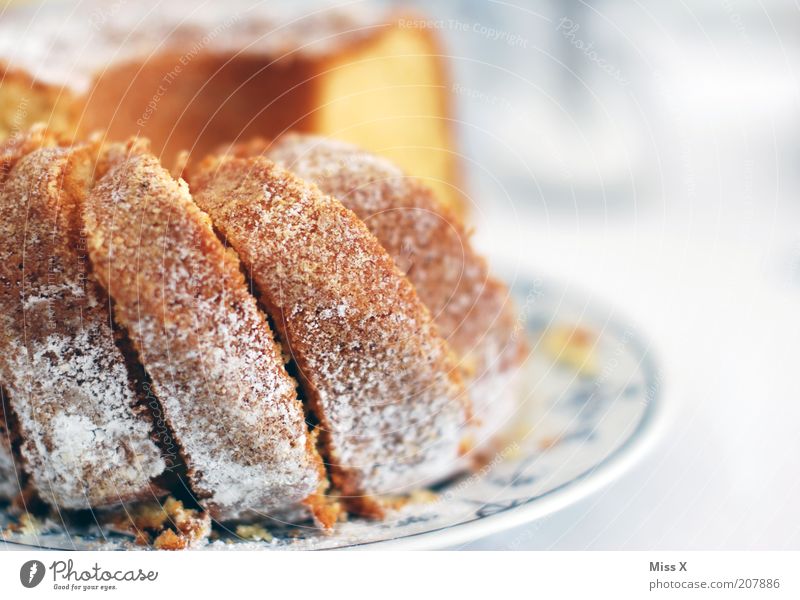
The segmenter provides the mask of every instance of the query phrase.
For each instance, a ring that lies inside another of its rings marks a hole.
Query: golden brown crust
[[[464,213],[465,199],[459,187],[463,180],[455,152],[452,101],[445,53],[436,30],[424,26],[425,17],[404,11],[367,10],[366,6],[319,11],[290,20],[265,5],[238,12],[221,4],[198,11],[189,3],[174,0],[155,11],[135,2],[119,3],[109,9],[94,1],[83,4],[81,14],[60,15],[58,6],[34,13],[10,10],[0,22],[0,60],[10,63],[0,95],[0,138],[36,120],[44,120],[72,135],[105,128],[116,140],[136,133],[153,139],[158,154],[170,162],[177,152],[188,148],[198,159],[228,137],[260,133],[275,136],[290,129],[340,135],[355,134],[354,141],[386,149],[411,169],[425,175],[457,211]],[[374,60],[376,72],[396,72],[397,93],[405,93],[410,101],[391,108],[388,102],[365,100],[365,106],[379,107],[374,117],[365,118],[363,135],[336,116],[332,124],[323,114],[341,100],[358,98],[360,92],[382,93],[369,74],[360,77],[360,90],[329,95],[326,82],[340,71]],[[410,128],[389,125],[391,121],[410,117],[409,124],[423,132],[406,137]],[[425,97],[423,110],[414,109],[418,97]],[[399,150],[400,146],[417,146],[416,153]],[[421,151],[435,160],[414,160]],[[87,48],[74,40],[90,40]],[[25,50],[19,48],[23,31]]]
[[[340,203],[263,158],[240,159],[225,157],[206,161],[192,183],[195,200],[208,213],[219,231],[239,254],[298,369],[306,398],[320,422],[334,483],[345,496],[388,494],[423,485],[452,472],[469,409],[455,361],[413,288],[360,220]]]
[[[385,11],[336,9],[318,11],[290,19],[268,6],[252,6],[245,10],[234,10],[224,5],[209,5],[202,11],[193,11],[193,3],[177,0],[155,12],[145,4],[135,3],[106,8],[104,0],[86,1],[80,15],[62,11],[66,7],[54,6],[34,14],[24,10],[6,9],[0,22],[0,74],[20,75],[26,85],[64,86],[84,93],[93,79],[115,64],[134,62],[156,55],[168,55],[176,59],[184,56],[182,67],[203,54],[254,56],[274,60],[284,56],[293,61],[340,54],[368,42],[387,28],[393,17],[386,18]],[[27,36],[26,52],[20,52],[20,39]],[[95,21],[93,12],[102,13],[102,22]],[[78,44],[78,40],[89,43],[88,47]]]
[[[77,127],[80,115],[79,102],[71,92],[45,83],[34,78],[31,73],[23,69],[12,69],[0,58],[0,124],[0,139],[26,136],[26,131],[39,122],[47,123],[48,130],[71,136]]]
[[[249,293],[235,254],[225,248],[215,236],[207,216],[194,204],[184,183],[175,181],[141,142],[109,148],[98,168],[103,174],[91,193],[85,213],[89,252],[99,279],[114,299],[116,319],[126,328],[141,361],[153,380],[153,387],[186,458],[191,484],[218,520],[236,518],[286,508],[317,492],[320,481],[317,458],[310,447],[303,411],[269,327]]]
[[[477,420],[496,430],[514,409],[513,405],[499,407],[500,402],[514,403],[514,396],[508,389],[494,395],[485,388],[503,385],[498,379],[517,368],[528,352],[524,337],[516,334],[517,321],[516,312],[507,287],[490,274],[486,260],[473,250],[469,234],[459,217],[438,201],[428,187],[404,173],[389,161],[346,143],[312,135],[288,134],[271,143],[259,138],[223,150],[230,155],[241,157],[263,155],[317,186],[326,194],[334,196],[361,219],[414,285],[419,296],[434,317],[440,332],[459,356],[461,368],[469,383],[477,383],[472,399]],[[496,431],[481,431],[476,438],[491,437]]]
[[[317,186],[325,193],[334,196],[362,220],[414,285],[420,297],[434,317],[441,333],[462,358],[462,367],[472,378],[479,377],[488,369],[503,370],[517,366],[525,353],[524,343],[512,335],[516,322],[515,313],[508,288],[490,274],[486,260],[473,250],[469,234],[460,218],[436,199],[430,189],[386,160],[349,144],[311,135],[289,134],[258,152],[256,142],[233,151],[242,156],[260,153]]]
[[[138,406],[139,399],[129,380],[125,359],[115,343],[114,333],[110,326],[107,299],[94,281],[86,259],[81,233],[80,212],[90,177],[92,158],[86,147],[58,147],[39,129],[1,146],[0,155],[8,170],[0,192],[3,217],[0,226],[0,374],[21,436],[20,451],[24,467],[42,498],[64,508],[85,508],[120,503],[161,493],[149,481],[162,473],[165,464],[150,437],[149,424]]]
[[[12,168],[22,157],[39,148],[52,147],[63,145],[63,141],[43,124],[39,123],[27,130],[18,132],[2,141],[0,145],[0,181],[4,181]]]

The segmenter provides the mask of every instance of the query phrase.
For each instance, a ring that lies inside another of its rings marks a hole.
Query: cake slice
[[[0,189],[0,325],[0,377],[7,395],[6,406],[16,416],[21,464],[41,498],[58,507],[78,509],[110,505],[162,494],[153,481],[166,466],[155,443],[150,439],[150,427],[128,373],[125,357],[116,345],[115,333],[110,325],[107,298],[96,285],[86,258],[80,218],[81,206],[90,183],[93,156],[87,147],[61,147],[41,129],[19,136],[0,147],[3,180]]]
[[[84,135],[97,129],[106,129],[113,140],[136,134],[151,138],[155,153],[171,164],[177,152],[187,149],[200,158],[228,139],[259,135],[274,137],[290,129],[335,136],[361,145],[398,163],[407,171],[426,180],[453,207],[464,208],[453,138],[449,88],[443,50],[434,29],[420,15],[391,13],[364,6],[329,8],[287,16],[275,4],[233,0],[199,7],[189,0],[173,0],[154,9],[148,2],[119,2],[110,7],[100,0],[84,0],[79,10],[57,4],[38,10],[28,7],[5,10],[0,23],[0,135],[42,120],[71,134]]]
[[[108,148],[100,164],[101,175],[86,204],[87,247],[98,278],[115,302],[115,318],[127,331],[139,359],[152,380],[152,387],[186,460],[190,487],[218,521],[271,515],[300,503],[306,503],[323,526],[331,526],[336,514],[320,495],[326,484],[324,470],[305,422],[303,409],[268,324],[248,290],[237,257],[217,239],[207,216],[194,204],[185,183],[173,179],[143,142],[136,141]]]
[[[406,275],[433,316],[440,332],[460,358],[459,364],[471,389],[477,446],[485,445],[507,426],[516,409],[516,399],[508,385],[527,352],[524,336],[518,335],[516,313],[507,287],[490,275],[487,263],[472,247],[469,234],[458,216],[438,200],[430,188],[389,161],[348,143],[311,135],[287,134],[271,144],[254,140],[231,148],[228,152],[241,157],[263,155],[307,181],[315,183],[323,193],[334,196],[361,219]]]
[[[455,359],[411,285],[363,223],[341,203],[264,158],[223,158],[206,160],[193,181],[194,199],[210,216],[216,228],[239,255],[294,364],[304,392],[319,424],[333,483],[355,509],[367,514],[382,515],[379,496],[399,493],[434,482],[452,473],[457,467],[469,407]]]
[[[0,500],[10,500],[22,491],[22,475],[16,462],[12,448],[12,424],[13,418],[10,413],[10,409],[6,407],[7,394],[0,380]],[[43,126],[36,125],[23,134],[12,135],[0,143],[0,184],[5,180],[13,167],[20,158],[34,149],[48,145],[57,145],[57,141],[54,136],[48,134]]]

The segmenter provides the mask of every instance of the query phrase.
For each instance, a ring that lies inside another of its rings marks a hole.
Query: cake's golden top
[[[167,53],[183,59],[180,64],[185,66],[203,52],[224,52],[279,57],[291,55],[302,57],[325,54],[368,38],[375,28],[386,27],[377,18],[378,12],[361,6],[359,10],[329,9],[297,17],[275,6],[267,6],[245,0],[228,0],[223,3],[207,3],[202,6],[183,0],[155,4],[146,1],[109,3],[102,0],[84,0],[78,12],[69,4],[54,4],[43,10],[39,7],[19,7],[4,11],[0,23],[0,64],[30,75],[33,81],[65,85],[79,92],[88,90],[94,77],[112,62],[119,64],[148,57],[158,53]]]
[[[89,253],[100,281],[115,301],[115,318],[126,328],[186,458],[192,484],[218,519],[228,519],[287,508],[316,493],[321,479],[319,459],[311,443],[293,380],[287,373],[267,322],[249,293],[235,254],[225,248],[215,236],[208,218],[194,203],[184,182],[174,180],[142,143],[131,142],[127,147],[111,147],[99,167],[105,173],[91,192],[85,212]]]
[[[31,152],[40,148],[58,146],[62,144],[60,139],[40,123],[23,132],[18,132],[3,140],[0,144],[0,182],[6,179],[14,165],[23,157]]]
[[[208,212],[215,226],[238,253],[297,366],[305,391],[323,430],[334,483],[346,495],[389,493],[419,486],[452,471],[469,409],[455,361],[411,285],[363,223],[342,204],[264,158],[239,159],[228,157],[207,160],[192,182],[196,202]]]
[[[470,378],[482,377],[487,371],[501,371],[517,366],[525,351],[522,340],[512,335],[516,320],[508,288],[490,275],[485,259],[473,250],[468,232],[459,217],[436,199],[431,190],[417,179],[409,176],[388,160],[346,143],[310,135],[289,134],[259,151],[257,141],[233,150],[241,154],[264,154],[299,177],[316,184],[326,194],[333,195],[362,220],[414,285],[419,296],[433,315],[441,333],[461,357],[461,367]]]
[[[6,175],[0,191],[0,325],[0,372],[9,403],[17,418],[24,466],[42,498],[65,508],[87,508],[153,496],[150,480],[162,473],[165,465],[150,437],[150,425],[137,406],[140,400],[131,384],[124,356],[115,343],[115,334],[109,325],[108,300],[95,283],[85,255],[85,243],[81,234],[80,211],[91,176],[92,156],[86,147],[60,147],[39,129],[19,138],[0,148]]]

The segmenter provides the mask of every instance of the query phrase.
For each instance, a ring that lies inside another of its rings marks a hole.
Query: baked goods
[[[238,0],[197,8],[186,0],[163,4],[86,1],[78,12],[63,6],[5,11],[0,21],[0,140],[0,228],[0,390],[4,399],[0,432],[0,496],[44,501],[56,509],[102,508],[101,520],[115,512],[142,542],[165,548],[187,547],[209,535],[210,520],[313,519],[326,530],[342,517],[338,500],[350,511],[376,518],[403,501],[395,496],[447,478],[470,465],[467,454],[497,433],[490,419],[504,421],[514,400],[502,389],[503,404],[488,402],[524,354],[503,285],[490,277],[458,215],[462,210],[441,48],[426,22],[414,16],[323,9],[301,18],[278,18],[261,4]],[[229,155],[200,159],[223,142],[256,136],[279,141],[236,146]],[[262,522],[243,529],[236,530],[263,537]],[[58,138],[39,126],[23,133],[35,121],[45,121]]]
[[[218,520],[268,514],[304,502],[317,506],[314,496],[324,489],[325,473],[305,423],[303,411],[267,322],[247,288],[236,255],[223,246],[213,232],[210,221],[193,202],[185,183],[173,179],[142,141],[106,150],[98,180],[87,200],[85,214],[89,254],[98,278],[115,302],[115,318],[127,331],[138,357],[152,379],[152,388],[185,458],[191,487]],[[327,526],[325,509],[315,513]]]
[[[105,2],[89,0],[75,10],[68,4],[6,10],[0,20],[0,134],[18,131],[39,120],[54,128],[81,135],[105,128],[113,140],[136,134],[151,138],[155,152],[171,165],[175,153],[186,149],[199,158],[224,141],[256,135],[274,137],[289,129],[333,136],[362,145],[389,158],[414,175],[426,179],[453,207],[462,208],[448,102],[448,84],[438,39],[420,16],[374,13],[361,4],[352,10],[324,9],[297,17],[278,18],[275,7],[239,0],[197,5],[186,0],[175,0],[155,6],[148,2]]]
[[[307,137],[287,137],[266,152],[343,197],[357,212],[260,154],[264,147],[250,144],[207,159],[191,172],[191,187],[170,175],[145,142],[67,144],[37,128],[0,146],[0,204],[3,208],[0,368],[14,448],[0,447],[16,464],[0,461],[1,494],[16,494],[21,482],[56,508],[95,508],[141,499],[161,502],[167,492],[191,492],[206,513],[167,499],[167,504],[186,516],[181,526],[162,528],[146,515],[171,511],[131,507],[146,525],[130,524],[142,540],[166,548],[186,547],[208,533],[209,514],[221,521],[262,517],[292,520],[313,516],[319,526],[329,530],[340,517],[339,498],[350,512],[380,518],[398,497],[465,469],[464,452],[475,443],[471,403],[461,379],[466,374],[473,398],[482,375],[463,366],[472,349],[460,342],[461,365],[416,290],[387,251],[410,273],[452,339],[463,340],[446,298],[498,342],[512,331],[485,321],[495,300],[485,298],[476,277],[490,278],[457,219],[439,207],[428,189],[408,182],[391,164],[349,146]],[[508,371],[519,358],[498,345],[476,340],[480,365],[493,358]],[[470,272],[470,286],[454,276],[458,247],[464,250],[457,272]],[[419,261],[402,264],[407,247]],[[437,285],[455,288],[447,295]]]
[[[514,396],[504,387],[503,377],[514,372],[526,353],[524,337],[513,335],[517,322],[507,287],[490,275],[486,261],[474,251],[461,219],[436,199],[431,189],[390,162],[348,143],[312,135],[288,134],[271,143],[255,140],[228,149],[229,154],[241,157],[263,155],[307,181],[315,183],[323,193],[334,196],[361,219],[406,275],[433,316],[441,334],[456,352],[467,382],[473,386],[473,411],[478,430],[475,434],[477,446],[491,441],[514,411]],[[500,388],[501,393],[492,395],[493,389]]]
[[[341,203],[262,157],[243,159],[225,156],[207,159],[192,179],[192,192],[198,205],[208,213],[220,233],[239,255],[296,368],[308,403],[317,418],[334,486],[363,512],[380,514],[381,508],[374,496],[403,492],[451,474],[457,462],[469,408],[454,358],[408,280],[397,269],[392,260],[360,220]]]
[[[76,509],[108,505],[153,496],[161,491],[150,482],[164,471],[165,464],[155,443],[150,438],[150,427],[129,374],[125,360],[109,322],[108,300],[96,284],[86,262],[80,212],[91,176],[92,156],[87,146],[61,147],[39,129],[3,145],[0,152],[3,168],[0,202],[3,217],[0,221],[0,374],[8,406],[16,416],[23,468],[42,498],[57,506]]]
[[[163,502],[147,502],[113,511],[104,516],[110,529],[133,535],[139,545],[151,545],[154,549],[177,550],[199,546],[206,541],[211,530],[211,520],[208,513],[186,508],[180,500],[170,497]]]

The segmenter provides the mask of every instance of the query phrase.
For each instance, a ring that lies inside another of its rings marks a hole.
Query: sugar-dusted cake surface
[[[486,260],[474,250],[462,219],[437,199],[433,191],[417,178],[408,175],[392,162],[349,143],[313,135],[288,134],[273,142],[253,140],[228,149],[229,154],[242,157],[264,155],[303,179],[314,183],[326,194],[334,196],[361,219],[406,275],[433,316],[439,331],[459,356],[459,364],[472,390],[477,444],[489,442],[514,413],[515,397],[507,388],[507,374],[516,370],[527,352],[524,336],[517,335],[517,315],[507,287],[490,274]]]
[[[190,485],[217,518],[222,520],[268,513],[305,502],[320,492],[326,478],[305,422],[303,409],[268,324],[248,290],[236,255],[217,240],[208,217],[194,204],[185,183],[173,179],[141,141],[110,147],[100,164],[103,173],[90,195],[85,213],[89,251],[97,276],[115,302],[115,318],[127,330],[186,460]]]
[[[0,497],[41,498],[56,509],[99,508],[141,500],[162,503],[167,493],[193,493],[199,505],[170,502],[193,516],[181,527],[149,527],[146,539],[160,538],[164,547],[185,547],[207,535],[211,516],[221,521],[266,518],[295,522],[313,516],[319,526],[330,529],[341,516],[339,499],[351,512],[379,518],[398,503],[397,495],[417,490],[467,469],[481,442],[495,440],[496,429],[485,430],[486,416],[506,424],[516,405],[499,381],[514,372],[525,352],[504,287],[490,276],[485,262],[471,247],[469,232],[431,190],[387,160],[346,143],[309,135],[284,135],[272,144],[251,141],[183,169],[190,184],[171,174],[142,138],[114,144],[97,135],[88,142],[70,143],[37,128],[0,144],[0,325],[0,383],[4,401],[0,436]]]
[[[21,463],[42,498],[55,506],[78,509],[112,504],[156,496],[162,492],[150,482],[162,473],[165,466],[159,450],[150,437],[150,425],[129,375],[126,363],[110,324],[107,298],[96,284],[86,260],[80,213],[90,179],[93,157],[86,146],[63,147],[37,129],[28,136],[13,139],[0,149],[3,168],[0,196],[3,217],[0,224],[0,375],[7,398],[5,406],[14,412],[19,428]]]
[[[364,224],[341,203],[264,158],[225,158],[207,160],[191,182],[196,202],[208,212],[216,228],[240,256],[294,363],[324,439],[334,485],[349,498],[397,493],[424,485],[453,472],[457,462],[469,409],[455,358],[436,330],[433,320],[412,287]]]

